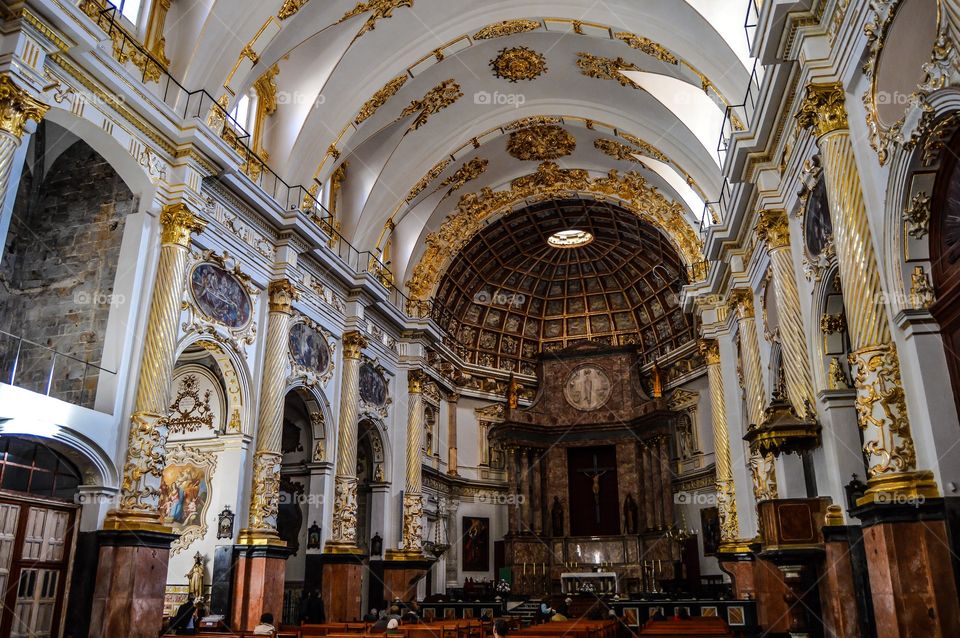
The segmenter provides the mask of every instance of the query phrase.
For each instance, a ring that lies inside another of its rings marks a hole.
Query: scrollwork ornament
[[[855,385],[857,392],[856,406],[859,426],[863,432],[863,449],[869,460],[868,476],[872,478],[889,473],[913,471],[916,466],[916,454],[910,431],[905,398],[897,354],[892,344],[880,344],[860,349],[850,355],[850,364],[856,368]]]
[[[164,418],[160,415],[136,412],[131,415],[131,424],[128,440],[127,459],[124,466],[119,502],[121,510],[153,513],[158,509],[160,492],[159,485],[165,461],[167,427]]]
[[[907,231],[909,236],[919,240],[926,236],[929,231],[929,222],[931,214],[931,198],[926,192],[920,191],[915,194],[911,201],[909,206],[904,209],[903,214],[903,221],[907,227]]]
[[[423,513],[423,499],[421,494],[417,494],[405,493],[403,500],[403,528],[402,533],[404,544],[404,550],[408,552],[418,552],[422,551],[423,545],[422,521]]]
[[[485,27],[474,34],[473,39],[478,40],[489,39],[507,36],[536,30],[542,27],[541,22],[535,20],[523,19],[516,19],[514,20],[507,20]]]
[[[279,503],[281,454],[270,452],[257,452],[254,457],[253,469],[254,477],[249,519],[251,530],[276,530]]]
[[[357,523],[357,495],[358,481],[356,477],[338,475],[335,479],[334,511],[332,525],[332,539],[334,543],[356,545]]]
[[[492,59],[489,63],[495,77],[515,82],[522,80],[530,81],[542,75],[547,71],[546,60],[542,54],[523,46],[501,49],[496,58]]]

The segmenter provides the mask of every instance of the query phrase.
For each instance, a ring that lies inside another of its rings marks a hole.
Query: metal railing
[[[759,0],[748,0],[746,14],[744,22],[744,28],[748,46],[748,50],[752,51],[759,24],[760,11],[762,2]]]
[[[725,108],[717,148],[717,154],[721,167],[723,167],[731,144],[734,133],[742,131],[749,130],[752,125],[759,97],[762,67],[755,58],[743,99],[739,104],[729,105]]]
[[[0,382],[65,401],[83,407],[94,408],[100,374],[116,376],[116,373],[76,357],[13,334],[0,330]]]

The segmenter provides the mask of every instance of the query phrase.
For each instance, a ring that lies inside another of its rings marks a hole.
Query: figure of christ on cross
[[[600,498],[600,478],[609,471],[615,470],[617,468],[609,467],[598,467],[598,461],[597,454],[593,453],[593,464],[592,468],[577,470],[592,479],[592,491],[594,497],[596,522],[598,525],[601,521]]]

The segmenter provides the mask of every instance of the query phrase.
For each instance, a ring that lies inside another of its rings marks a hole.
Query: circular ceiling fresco
[[[679,291],[687,281],[686,269],[667,239],[651,225],[612,203],[587,200],[562,200],[539,203],[515,212],[487,226],[459,252],[440,281],[436,300],[443,309],[441,323],[459,343],[468,362],[501,370],[534,374],[536,355],[590,340],[614,346],[636,345],[645,357],[662,355],[694,338],[690,319],[679,307]],[[555,247],[549,240],[562,230],[591,234],[592,240],[576,247]]]

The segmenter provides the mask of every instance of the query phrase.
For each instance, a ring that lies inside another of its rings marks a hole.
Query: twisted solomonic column
[[[334,505],[331,537],[324,548],[326,553],[362,553],[357,546],[357,496],[358,480],[356,474],[359,401],[359,370],[362,350],[367,346],[367,339],[358,331],[348,331],[342,337],[343,365],[339,419]]]
[[[405,559],[417,559],[423,557],[423,532],[422,528],[423,508],[422,485],[422,452],[424,445],[424,415],[423,390],[424,374],[418,370],[409,370],[408,375],[408,411],[406,461],[406,485],[403,497],[402,552],[396,555]]]
[[[0,75],[0,201],[5,201],[16,152],[21,143],[25,126],[29,120],[40,121],[49,109],[49,106],[37,100],[13,82],[8,75]]]
[[[884,297],[857,166],[849,133],[844,93],[840,83],[808,85],[797,118],[800,127],[814,129],[821,155],[839,270],[844,292],[844,306],[852,352],[850,359],[856,370],[857,415],[864,442],[863,449],[868,458],[868,489],[860,504],[875,501],[878,495],[898,494],[914,498],[931,498],[940,495],[931,471],[917,471],[917,461],[902,384],[899,359],[883,304]]]
[[[457,418],[457,408],[460,395],[455,393],[449,396],[448,401],[448,466],[447,471],[450,476],[458,476],[458,463],[457,448],[458,444],[457,437],[457,429],[458,425]]]
[[[170,532],[169,528],[162,524],[159,512],[159,487],[165,459],[167,434],[166,417],[171,398],[171,379],[176,360],[176,348],[181,305],[186,276],[186,265],[192,233],[201,231],[205,226],[182,202],[164,207],[160,214],[161,242],[159,259],[143,350],[134,409],[131,416],[126,459],[123,469],[119,507],[108,513],[103,528],[117,530]]]
[[[759,222],[756,228],[758,238],[766,243],[771,262],[774,290],[778,311],[780,340],[782,345],[784,378],[786,382],[786,394],[797,415],[807,417],[815,404],[808,352],[804,332],[800,302],[790,244],[789,224],[784,210],[762,210],[759,214]]]
[[[752,425],[759,425],[763,422],[765,405],[764,389],[752,291],[747,289],[733,291],[730,302],[731,310],[737,313],[742,371],[744,381],[748,423]],[[754,487],[754,494],[757,501],[778,498],[778,493],[774,459],[772,454],[763,455],[753,451],[749,461]]]
[[[717,500],[721,542],[720,551],[725,552],[737,551],[738,546],[743,545],[741,541],[735,495],[735,487],[732,470],[729,436],[724,397],[724,388],[718,342],[714,340],[703,339],[699,343],[699,348],[705,359],[709,386],[715,453],[715,473]]]
[[[290,319],[292,315],[292,304],[297,296],[293,283],[286,279],[279,279],[270,283],[268,287],[269,301],[269,312],[264,366],[262,378],[255,452],[253,458],[253,476],[247,529],[241,530],[237,544],[256,545],[285,545],[278,535],[277,522],[282,454],[281,442]]]

